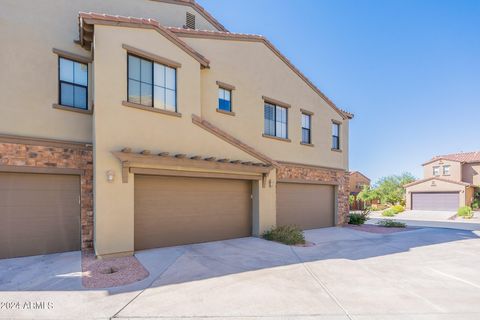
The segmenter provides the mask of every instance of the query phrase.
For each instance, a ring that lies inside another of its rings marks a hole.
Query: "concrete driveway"
[[[146,279],[133,285],[109,290],[86,290],[81,288],[79,276],[80,256],[78,252],[0,261],[0,302],[18,302],[21,307],[27,302],[46,302],[45,307],[36,310],[20,307],[0,308],[0,318],[115,318],[210,319],[413,319],[480,319],[480,239],[477,232],[459,230],[427,228],[388,235],[372,234],[345,228],[329,228],[306,232],[307,239],[316,243],[314,247],[291,247],[254,238],[246,238],[201,244],[143,251],[136,256],[152,274]]]

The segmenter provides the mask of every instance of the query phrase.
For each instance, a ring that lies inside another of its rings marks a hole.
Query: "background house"
[[[371,180],[359,171],[350,172],[350,182],[349,180],[350,195],[353,196],[354,201],[350,205],[350,210],[360,210],[364,209],[366,204],[361,200],[357,198],[358,195],[362,190],[364,186],[370,186]]]
[[[424,178],[406,185],[406,203],[407,209],[418,210],[431,210],[456,211],[459,207],[471,205],[474,199],[475,192],[480,186],[480,151],[475,152],[461,153],[436,156],[423,164],[424,170]]]

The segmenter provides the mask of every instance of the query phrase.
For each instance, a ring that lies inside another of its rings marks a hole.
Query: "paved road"
[[[372,234],[344,228],[330,228],[305,232],[308,240],[315,242],[316,246],[303,248],[286,246],[254,238],[246,238],[187,246],[142,251],[136,255],[151,273],[148,278],[134,285],[110,290],[82,290],[79,277],[81,255],[77,252],[7,260],[0,260],[0,301],[44,301],[52,303],[53,308],[38,310],[0,310],[0,318],[56,318],[60,319],[79,318],[99,318],[224,319],[353,319],[421,319],[480,319],[480,254],[480,232],[460,230],[426,228],[389,235]]]

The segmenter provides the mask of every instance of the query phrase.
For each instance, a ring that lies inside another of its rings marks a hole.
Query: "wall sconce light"
[[[110,183],[114,182],[115,176],[115,172],[112,170],[108,170],[106,173],[107,181]]]

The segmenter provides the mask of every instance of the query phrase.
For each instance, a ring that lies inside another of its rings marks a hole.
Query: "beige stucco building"
[[[230,32],[193,0],[69,0],[21,1],[6,0],[0,5],[1,41],[8,46],[0,52],[1,72],[0,137],[0,258],[92,248],[98,256],[128,255],[142,249],[257,235],[276,225],[295,224],[307,229],[344,224],[348,210],[348,126],[352,115],[340,109],[330,100],[264,37]]]
[[[476,189],[480,187],[480,152],[471,152],[467,153],[450,154],[435,157],[423,164],[424,172],[424,178],[406,185],[406,209],[427,210],[446,210],[444,211],[456,210],[460,207],[471,205],[474,199]]]

